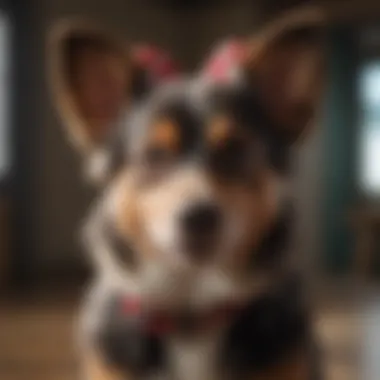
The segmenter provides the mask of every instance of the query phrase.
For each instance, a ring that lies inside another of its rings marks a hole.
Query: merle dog
[[[302,287],[288,260],[287,247],[293,218],[290,200],[294,195],[286,184],[291,175],[290,149],[310,130],[318,105],[323,82],[322,37],[325,21],[316,9],[284,16],[244,43],[238,65],[222,80],[214,80],[203,73],[184,76],[153,86],[141,86],[141,72],[134,63],[129,47],[121,40],[87,22],[63,22],[54,29],[50,46],[52,83],[54,98],[74,146],[82,153],[86,163],[86,171],[101,190],[85,226],[85,237],[95,270],[94,280],[86,297],[80,320],[80,345],[86,379],[169,378],[176,380],[250,379],[303,380],[314,379],[312,330],[308,311],[302,295]]]

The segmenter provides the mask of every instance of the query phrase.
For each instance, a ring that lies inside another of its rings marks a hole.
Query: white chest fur
[[[198,338],[193,338],[185,340],[174,338],[169,341],[169,358],[174,377],[179,380],[214,380],[217,376],[216,370],[217,366],[216,362],[219,345],[219,339],[221,335],[221,332],[216,333],[205,334]]]
[[[163,373],[153,374],[149,375],[149,380],[167,380],[171,379],[180,380],[213,380],[217,378],[217,365],[216,361],[218,356],[219,342],[223,334],[222,328],[216,330],[185,338],[176,335],[168,336],[165,345],[168,351],[168,368],[163,368]],[[82,348],[89,349],[92,341],[91,336],[93,336],[101,325],[107,300],[112,294],[112,290],[100,283],[96,283],[89,292],[86,298],[85,306],[82,312],[80,323],[80,335]]]
[[[185,277],[180,275],[177,281],[167,283],[168,278],[176,279],[176,276],[170,276],[164,271],[157,277],[151,277],[153,283],[145,282],[133,286],[132,282],[128,284],[124,281],[116,281],[117,277],[107,278],[98,278],[92,286],[87,295],[82,315],[80,328],[81,344],[84,349],[91,348],[93,337],[101,327],[104,321],[108,301],[116,294],[133,295],[140,297],[159,301],[161,305],[171,306],[176,305],[185,299],[187,306],[192,306],[196,310],[201,310],[224,301],[232,300],[239,301],[261,294],[268,285],[269,277],[258,277],[248,282],[238,284],[231,282],[219,273],[207,271],[201,276],[193,278],[188,285]],[[224,333],[223,325],[196,336],[185,337],[174,335],[165,337],[165,345],[168,352],[169,363],[168,368],[163,368],[163,373],[151,374],[147,380],[215,380],[219,378],[218,373],[219,366],[217,362],[220,346],[220,341]]]

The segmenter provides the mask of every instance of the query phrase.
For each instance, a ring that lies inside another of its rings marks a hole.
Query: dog
[[[99,195],[86,220],[84,234],[95,276],[85,297],[84,306],[79,318],[79,342],[81,365],[85,379],[164,379],[183,380],[244,379],[309,380],[317,378],[312,323],[299,274],[290,263],[288,245],[293,222],[292,201],[294,195],[289,184],[292,173],[291,154],[293,147],[309,133],[318,110],[324,82],[323,47],[325,20],[321,12],[311,9],[285,15],[239,45],[238,64],[221,76],[220,60],[213,59],[200,73],[147,83],[147,72],[133,61],[130,47],[121,39],[86,21],[65,21],[54,28],[49,45],[52,94],[71,141],[84,158],[86,175],[97,186]]]

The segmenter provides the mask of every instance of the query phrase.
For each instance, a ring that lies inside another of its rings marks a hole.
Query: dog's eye
[[[220,146],[209,153],[208,162],[210,169],[219,177],[231,179],[240,179],[246,177],[248,173],[249,161],[249,152],[247,144],[243,139],[236,138],[232,138],[227,140]]]
[[[155,165],[167,163],[173,158],[173,153],[161,147],[151,147],[146,151],[145,158],[147,164],[151,165]]]

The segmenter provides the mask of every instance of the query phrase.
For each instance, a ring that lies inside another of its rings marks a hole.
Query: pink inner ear
[[[247,44],[242,41],[236,39],[232,39],[221,44],[212,52],[211,57],[207,60],[201,73],[202,77],[212,81],[219,82],[229,81],[234,79],[238,70],[244,61],[248,48]]]
[[[179,68],[178,66],[170,54],[163,50],[157,47],[150,45],[146,44],[142,44],[134,47],[132,53],[133,59],[137,66],[141,68],[146,72],[149,79],[155,84],[172,79],[179,75]]]
[[[246,56],[248,49],[248,45],[237,39],[231,39],[217,47],[206,62],[202,70],[201,75],[212,81],[220,82],[229,80],[235,76],[236,72],[243,62]],[[146,72],[149,79],[155,84],[170,80],[180,75],[179,67],[172,57],[169,53],[155,46],[144,44],[139,44],[134,47],[132,51],[133,59],[137,66],[141,68]]]

